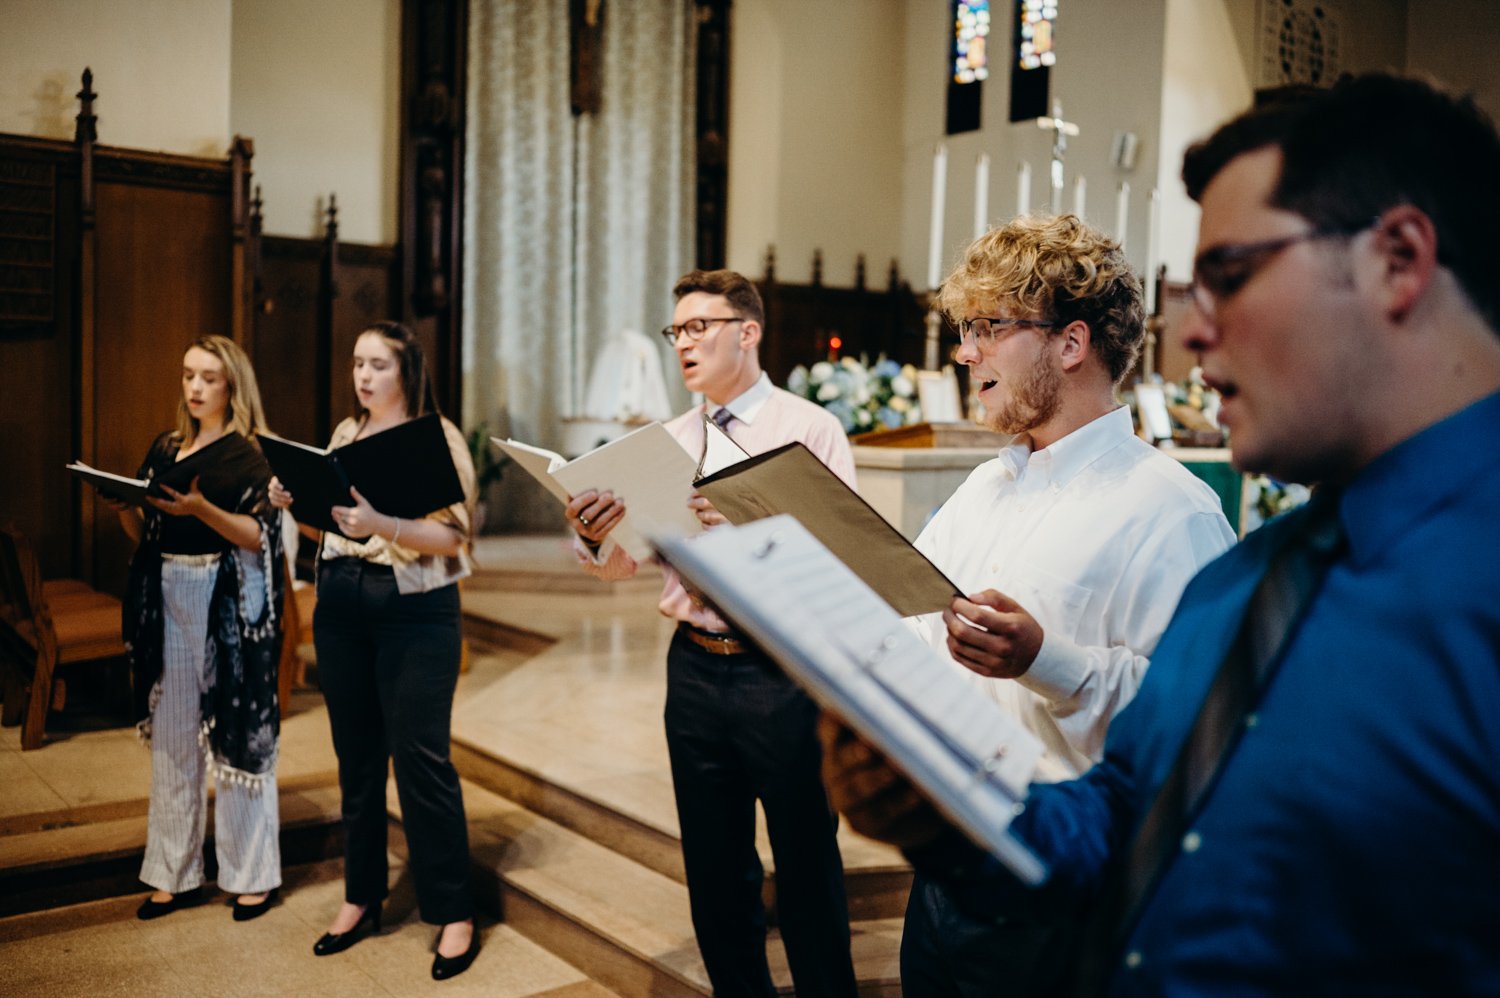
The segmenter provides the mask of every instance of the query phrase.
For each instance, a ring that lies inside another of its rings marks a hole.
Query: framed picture
[[[929,423],[962,422],[964,418],[957,378],[953,367],[949,364],[940,371],[918,371],[916,387],[923,420]]]
[[[1162,386],[1158,384],[1142,383],[1137,385],[1134,390],[1138,421],[1147,438],[1153,442],[1172,438],[1171,421]]]

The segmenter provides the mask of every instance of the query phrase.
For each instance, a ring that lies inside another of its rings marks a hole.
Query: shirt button
[[[1250,713],[1245,716],[1244,723],[1246,729],[1252,729],[1256,727],[1258,723],[1258,715],[1255,713]]]
[[[1201,847],[1202,843],[1201,835],[1195,831],[1190,831],[1184,835],[1182,842],[1182,848],[1185,853],[1194,853]]]
[[[1138,969],[1144,958],[1139,950],[1132,950],[1126,954],[1123,961],[1126,968],[1132,970]]]

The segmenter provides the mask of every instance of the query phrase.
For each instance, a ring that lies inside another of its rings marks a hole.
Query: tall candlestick
[[[934,154],[932,186],[932,211],[930,229],[930,242],[928,268],[928,288],[935,291],[941,282],[943,233],[946,190],[947,158],[946,146],[939,143]]]
[[[1086,217],[1086,181],[1084,177],[1080,176],[1075,179],[1073,195],[1073,214],[1081,220]]]
[[[1123,251],[1126,247],[1130,188],[1129,181],[1121,181],[1118,186],[1115,225],[1115,238]]]
[[[974,238],[978,239],[988,230],[989,155],[981,153],[976,160],[975,179]]]
[[[1024,161],[1019,164],[1017,178],[1017,201],[1016,212],[1017,216],[1028,214],[1030,207],[1030,192],[1031,170],[1029,163]]]
[[[1149,197],[1149,217],[1145,285],[1147,314],[1154,314],[1156,310],[1156,281],[1155,277],[1159,240],[1161,201],[1160,189],[1152,187]]]

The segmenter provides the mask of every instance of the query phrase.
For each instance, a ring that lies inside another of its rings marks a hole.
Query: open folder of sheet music
[[[1039,740],[997,704],[978,693],[951,664],[943,661],[865,584],[792,517],[782,515],[692,538],[652,537],[652,542],[664,559],[819,701],[892,759],[959,828],[1006,863],[1023,882],[1036,885],[1046,877],[1045,866],[1008,831],[1043,750]]]

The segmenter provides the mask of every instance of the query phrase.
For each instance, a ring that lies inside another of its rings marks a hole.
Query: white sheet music
[[[651,554],[642,532],[677,536],[701,533],[701,525],[687,504],[691,494],[695,460],[660,423],[651,423],[568,462],[554,452],[512,440],[491,439],[565,505],[573,495],[592,489],[611,491],[626,503],[626,515],[609,536],[639,562]]]
[[[936,805],[974,840],[992,851],[1026,883],[1040,883],[1046,872],[1038,860],[1006,831],[1043,751],[1040,741],[994,702],[982,696],[902,623],[894,611],[791,517],[779,515],[692,539],[652,538],[667,560],[820,701],[882,750],[931,797]]]

